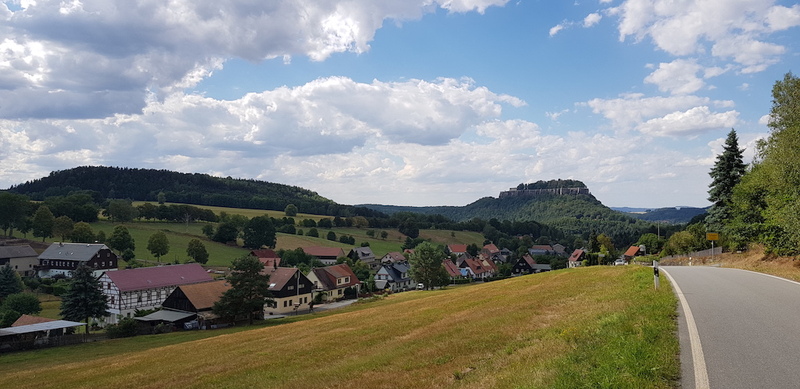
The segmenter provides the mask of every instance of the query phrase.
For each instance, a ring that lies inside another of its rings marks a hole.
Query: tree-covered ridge
[[[98,198],[116,198],[143,201],[157,201],[161,192],[168,202],[241,208],[283,210],[289,204],[295,204],[301,212],[319,214],[336,215],[344,213],[359,213],[348,206],[340,205],[312,191],[298,187],[249,179],[222,178],[198,173],[183,173],[164,170],[94,166],[82,166],[71,169],[52,172],[49,176],[11,187],[8,191],[26,195],[35,201],[55,196],[66,196],[73,192],[90,191],[96,193]]]

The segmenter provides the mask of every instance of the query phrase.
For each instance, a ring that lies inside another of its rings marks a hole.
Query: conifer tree
[[[7,263],[7,265],[0,267],[0,303],[9,295],[22,292],[23,288],[22,282],[16,272]]]
[[[270,300],[269,283],[269,275],[260,273],[263,269],[263,265],[255,256],[245,256],[232,260],[232,271],[228,278],[228,282],[231,286],[213,306],[213,312],[222,317],[234,317],[247,314],[250,324],[252,324],[255,312],[263,312],[263,306]]]
[[[105,316],[108,309],[108,304],[106,300],[106,296],[102,293],[100,282],[94,276],[91,269],[82,264],[80,264],[73,273],[73,278],[66,293],[62,295],[61,310],[61,314],[64,320],[77,321],[85,321],[87,324],[86,333],[89,334],[89,320],[93,317],[100,317]]]
[[[720,231],[724,225],[731,217],[731,204],[733,189],[740,182],[742,177],[745,173],[745,167],[742,154],[743,150],[739,148],[737,135],[734,129],[731,129],[726,139],[722,153],[718,155],[714,166],[709,173],[713,181],[709,186],[709,196],[708,200],[712,202],[706,222],[709,231]]]

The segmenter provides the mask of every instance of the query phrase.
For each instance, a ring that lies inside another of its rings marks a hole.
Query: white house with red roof
[[[320,268],[315,268],[308,274],[308,278],[313,285],[316,293],[323,293],[323,301],[333,301],[344,297],[344,290],[351,287],[355,288],[357,294],[360,288],[360,281],[356,276],[350,267],[346,264],[339,264]]]
[[[463,244],[448,244],[445,250],[447,255],[454,254],[457,256],[459,256],[467,253],[467,246],[469,245]]]
[[[107,324],[117,323],[120,318],[133,317],[135,310],[147,310],[159,307],[177,286],[212,281],[212,277],[197,263],[188,264],[138,268],[106,272],[99,279],[102,291],[106,296],[109,307],[105,320]]]
[[[308,310],[312,301],[313,283],[296,268],[278,267],[276,268],[265,268],[263,272],[269,275],[269,289],[272,301],[264,305],[264,315],[286,314],[294,312]]]
[[[582,265],[582,261],[586,258],[586,252],[581,249],[575,249],[568,259],[568,267],[571,268],[579,267]]]

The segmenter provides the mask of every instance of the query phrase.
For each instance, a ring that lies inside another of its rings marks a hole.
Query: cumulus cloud
[[[732,101],[718,100],[712,100],[708,98],[690,95],[678,95],[667,97],[646,97],[641,94],[627,94],[615,99],[594,99],[582,104],[590,107],[594,113],[601,114],[610,121],[615,129],[622,131],[636,130],[654,136],[668,136],[681,135],[692,136],[710,129],[734,126],[738,117],[738,112],[734,110],[718,113],[712,112],[709,106],[720,108],[729,108],[733,106]]]
[[[703,80],[696,75],[701,71],[702,67],[692,60],[687,60],[679,59],[669,63],[660,63],[658,69],[645,78],[646,83],[656,84],[660,91],[675,94],[691,94],[701,89],[705,84]]]
[[[583,22],[583,26],[587,28],[591,27],[599,23],[603,16],[599,13],[591,13],[584,18]]]
[[[338,52],[365,52],[384,20],[403,21],[417,19],[439,7],[451,12],[484,12],[489,6],[503,6],[508,0],[424,0],[412,1],[402,0],[371,2],[292,0],[251,3],[224,0],[211,3],[182,0],[161,3],[111,2],[104,0],[87,0],[69,3],[58,0],[41,0],[34,2],[23,2],[20,8],[12,11],[4,3],[0,31],[0,118],[94,118],[142,111],[150,94],[160,98],[193,85],[230,58],[236,57],[254,61],[282,57],[285,61],[293,55],[304,55],[319,62]]]
[[[715,57],[734,60],[744,73],[758,72],[775,63],[785,51],[784,46],[766,41],[771,33],[800,25],[800,6],[787,7],[774,4],[775,0],[743,0],[735,1],[721,0],[699,1],[643,0],[627,0],[618,6],[611,9],[607,13],[619,16],[619,38],[623,41],[630,37],[638,41],[649,37],[659,49],[676,56],[698,55],[709,52]]]

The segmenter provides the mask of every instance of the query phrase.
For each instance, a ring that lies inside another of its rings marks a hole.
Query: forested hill
[[[643,220],[673,224],[682,224],[689,223],[694,218],[707,212],[707,208],[685,207],[670,207],[668,208],[660,208],[638,213],[630,213],[630,216]]]
[[[29,196],[32,200],[43,200],[47,197],[56,196],[65,196],[74,191],[93,191],[97,198],[110,198],[129,199],[137,201],[157,201],[160,192],[164,194],[166,201],[180,203],[256,209],[284,210],[287,204],[295,204],[300,212],[318,214],[337,215],[346,209],[351,214],[355,207],[338,204],[312,191],[298,187],[248,179],[221,178],[199,173],[192,174],[164,170],[90,166],[83,166],[71,169],[52,172],[49,176],[11,187],[8,191]],[[367,213],[374,212],[362,208]]]
[[[561,230],[568,235],[585,235],[592,231],[610,236],[618,243],[625,242],[633,242],[642,234],[649,231],[652,224],[613,210],[605,206],[590,194],[568,195],[546,194],[538,194],[534,196],[512,196],[500,198],[486,197],[465,206],[419,207],[406,207],[370,204],[359,205],[384,213],[391,214],[398,212],[411,212],[427,214],[439,214],[457,221],[466,221],[474,218],[517,221],[533,220]]]

